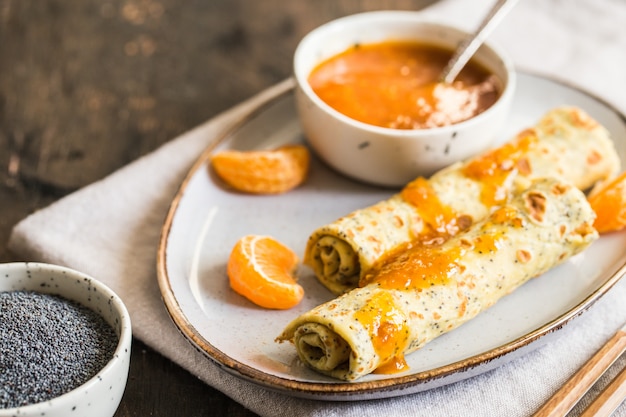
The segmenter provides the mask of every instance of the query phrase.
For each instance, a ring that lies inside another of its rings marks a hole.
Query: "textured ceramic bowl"
[[[427,176],[452,163],[482,152],[493,144],[508,115],[516,83],[516,75],[511,61],[503,51],[488,43],[483,44],[474,56],[477,61],[501,79],[503,84],[502,94],[495,104],[485,111],[474,117],[458,124],[435,128],[407,130],[378,127],[354,120],[340,113],[321,100],[314,92],[307,80],[312,70],[321,62],[344,51],[353,45],[382,42],[389,40],[420,41],[452,49],[469,34],[456,28],[428,20],[420,12],[402,11],[382,11],[357,14],[332,21],[313,30],[302,39],[296,49],[294,59],[294,71],[296,82],[296,101],[299,115],[304,133],[313,150],[334,169],[350,177],[373,184],[396,187],[403,185],[420,175]]]
[[[132,334],[129,314],[121,299],[110,289],[95,279],[79,272],[64,267],[39,263],[0,263],[0,292],[25,290],[57,295],[77,302],[100,314],[108,324],[112,326],[119,339],[115,352],[106,365],[93,377],[78,387],[64,394],[50,400],[15,408],[0,409],[0,417],[18,416],[25,417],[43,416],[52,417],[82,416],[97,417],[112,417],[118,407],[125,389],[129,370]]]

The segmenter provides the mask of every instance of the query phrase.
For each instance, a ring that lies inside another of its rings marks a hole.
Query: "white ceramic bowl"
[[[407,130],[378,127],[354,120],[342,114],[325,103],[316,95],[307,80],[312,70],[321,62],[344,51],[355,44],[379,43],[389,40],[420,41],[452,49],[469,34],[458,29],[426,19],[420,12],[402,11],[381,11],[357,14],[334,20],[313,30],[302,39],[296,49],[294,59],[294,71],[296,82],[296,102],[303,131],[313,150],[334,169],[350,177],[373,184],[396,187],[401,186],[421,175],[428,176],[451,163],[468,158],[490,147],[507,118],[515,89],[516,75],[511,61],[503,51],[489,43],[484,43],[475,55],[475,59],[503,81],[502,94],[496,103],[482,113],[461,123],[437,128]]]
[[[125,389],[129,370],[132,334],[129,314],[121,299],[110,289],[95,279],[84,274],[64,267],[40,263],[0,263],[0,292],[24,290],[57,295],[77,302],[100,314],[114,329],[119,338],[113,357],[108,362],[96,375],[80,386],[64,394],[50,400],[15,408],[0,409],[0,417],[18,416],[25,417],[43,416],[52,417],[82,416],[97,417],[112,417],[118,407]]]

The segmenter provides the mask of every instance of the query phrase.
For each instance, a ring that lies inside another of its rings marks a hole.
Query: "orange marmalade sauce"
[[[499,208],[490,215],[490,220],[487,224],[503,225],[508,224],[516,228],[524,227],[523,219],[515,208],[510,206],[504,206]]]
[[[399,129],[417,129],[451,125],[468,119],[488,109],[501,94],[501,81],[477,63],[470,61],[451,85],[438,82],[443,69],[451,57],[452,51],[434,45],[412,42],[390,41],[376,44],[356,45],[318,65],[311,73],[308,80],[315,93],[325,102],[338,111],[356,120],[376,126]]]
[[[513,140],[469,162],[463,169],[463,175],[482,183],[481,201],[487,206],[491,207],[505,202],[508,198],[508,179],[517,174],[528,176],[531,172],[531,166],[525,155],[539,140],[532,130],[528,130],[521,133]]]
[[[415,207],[426,227],[419,237],[421,241],[431,240],[439,236],[445,238],[455,235],[461,230],[469,226],[469,224],[459,224],[456,212],[450,207],[442,203],[430,185],[427,179],[419,177],[405,186],[401,191],[401,195],[404,200]]]
[[[502,243],[506,238],[506,232],[508,229],[499,226],[507,225],[513,228],[520,228],[524,226],[524,219],[519,214],[518,210],[510,206],[502,206],[492,213],[489,221],[483,224],[481,228],[481,234],[473,239],[472,246],[472,250],[479,253],[493,253],[497,251],[502,247]]]
[[[437,285],[446,285],[454,275],[462,271],[463,267],[459,263],[466,249],[460,246],[445,249],[440,246],[426,246],[418,244],[400,248],[382,261],[378,267],[374,267],[372,271],[365,276],[360,284],[362,286],[374,282],[384,289],[407,290],[422,290]]]
[[[355,312],[354,317],[366,328],[373,343],[375,351],[381,359],[381,364],[374,373],[393,373],[402,371],[408,367],[404,359],[404,351],[408,342],[409,332],[406,320],[400,309],[396,307],[395,302],[391,294],[387,292],[377,292],[362,309]]]

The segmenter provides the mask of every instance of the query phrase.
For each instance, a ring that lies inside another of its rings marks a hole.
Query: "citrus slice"
[[[273,150],[245,151],[226,150],[214,154],[211,160],[214,170],[223,181],[239,191],[257,194],[274,194],[283,193],[300,185],[306,178],[308,172],[310,159],[309,149],[302,145],[287,145]]]
[[[594,226],[599,233],[604,233],[621,230],[626,226],[626,171],[616,178],[589,196],[588,200],[592,208],[597,215]]]
[[[298,258],[294,251],[270,236],[248,235],[241,238],[235,245],[230,255],[227,266],[227,271],[231,288],[236,292],[259,306],[272,309],[288,309],[298,304],[304,296],[304,289],[297,283],[293,273],[298,263]]]

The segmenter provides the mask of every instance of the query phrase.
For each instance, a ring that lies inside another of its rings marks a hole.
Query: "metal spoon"
[[[452,57],[443,71],[441,79],[444,83],[452,83],[462,69],[491,32],[515,4],[518,0],[498,0],[483,20],[475,33],[467,38],[459,44]]]

